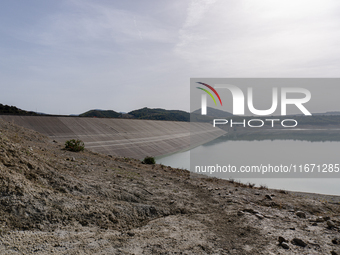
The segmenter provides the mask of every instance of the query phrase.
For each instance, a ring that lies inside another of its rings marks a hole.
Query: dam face
[[[169,121],[142,120],[130,119],[98,118],[72,117],[29,116],[20,116],[0,115],[0,120],[11,122],[26,128],[32,129],[62,143],[71,139],[79,139],[85,142],[85,148],[108,155],[119,156],[141,159],[147,156],[158,156],[173,153],[194,147],[212,140],[226,133],[226,132],[218,128],[214,128],[210,123],[197,123]]]

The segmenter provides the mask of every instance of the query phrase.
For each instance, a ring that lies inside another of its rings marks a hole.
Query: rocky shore
[[[145,165],[139,160],[103,155],[86,150],[78,153],[63,150],[63,145],[35,132],[1,120],[0,130],[0,254],[210,254],[340,254],[340,205],[338,197],[313,194],[294,193],[257,187],[236,182],[200,176],[192,177],[188,171],[159,165]]]

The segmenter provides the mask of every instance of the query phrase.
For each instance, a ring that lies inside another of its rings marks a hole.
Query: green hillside
[[[11,106],[0,104],[0,114],[17,115],[26,115],[35,116],[40,114],[34,113],[36,112],[22,110],[14,106]]]
[[[90,110],[86,112],[79,115],[81,117],[90,117],[107,118],[119,118],[123,115],[120,113],[116,112],[112,110]]]
[[[158,108],[152,109],[146,107],[141,109],[132,111],[128,113],[138,119],[161,120],[174,121],[190,121],[190,115],[188,112],[177,110],[167,110]]]

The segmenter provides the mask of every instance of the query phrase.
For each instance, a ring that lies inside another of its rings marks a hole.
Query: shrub
[[[261,184],[259,188],[259,189],[268,190],[268,187],[266,185],[262,184]]]
[[[252,188],[256,185],[253,183],[249,183],[247,184],[249,188]]]
[[[142,162],[144,164],[155,164],[155,160],[154,157],[152,157],[146,156]]]
[[[76,152],[83,151],[85,147],[84,142],[78,139],[77,140],[73,139],[66,141],[65,144],[65,149],[71,151]]]

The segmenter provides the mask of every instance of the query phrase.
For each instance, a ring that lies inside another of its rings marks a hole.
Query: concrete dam
[[[34,130],[62,143],[71,139],[79,139],[85,142],[85,148],[104,154],[115,156],[120,156],[141,159],[147,156],[159,156],[174,153],[183,150],[192,148],[212,140],[226,133],[226,132],[218,128],[214,128],[210,123],[195,123],[172,121],[140,120],[136,119],[93,118],[79,117],[35,116],[21,116],[1,115],[0,120],[11,122],[23,127]]]

